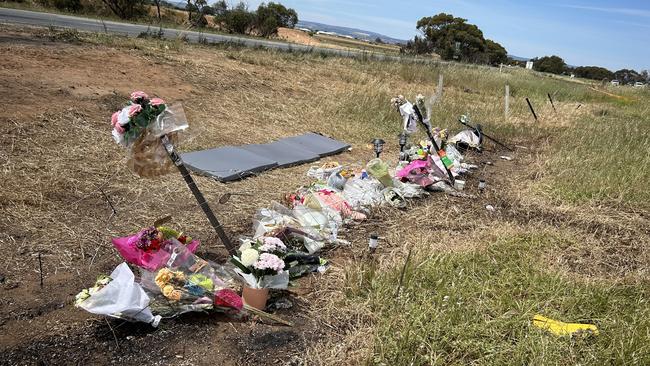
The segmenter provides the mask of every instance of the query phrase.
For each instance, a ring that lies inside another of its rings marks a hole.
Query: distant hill
[[[530,58],[521,57],[513,55],[508,55],[508,57],[513,59],[517,61],[525,61],[523,62],[530,60]]]
[[[299,21],[295,28],[305,28],[314,31],[322,31],[335,33],[342,36],[349,36],[358,39],[369,41],[374,41],[378,38],[382,40],[382,42],[392,44],[401,44],[406,43],[406,40],[397,39],[381,34],[369,31],[353,28],[343,27],[308,21],[300,20]]]

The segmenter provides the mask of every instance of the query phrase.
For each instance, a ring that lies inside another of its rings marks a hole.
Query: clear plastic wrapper
[[[97,287],[82,291],[77,297],[76,306],[82,308],[90,313],[114,317],[132,321],[138,321],[148,323],[155,327],[158,326],[161,316],[154,316],[151,309],[149,308],[150,298],[140,285],[135,282],[135,276],[126,263],[123,263],[116,267],[109,277],[105,277],[105,283],[102,288],[97,289]]]
[[[159,114],[156,118],[132,144],[128,148],[128,156],[127,165],[134,172],[141,177],[155,177],[167,174],[175,168],[166,150],[160,141],[160,137],[167,135],[172,144],[178,143],[178,136],[177,132],[186,129],[188,125],[182,106],[179,104],[175,104],[165,109],[161,114]]]
[[[308,207],[313,209],[322,211],[327,209],[332,210],[340,214],[342,218],[348,218],[359,221],[366,219],[365,214],[353,210],[349,203],[345,199],[342,194],[332,190],[323,190],[325,189],[311,192],[304,196],[303,200],[303,204]]]
[[[347,181],[343,191],[343,196],[353,209],[358,210],[379,205],[383,202],[383,197],[381,191],[384,187],[380,182],[373,178],[369,178],[363,179],[358,176]]]
[[[344,169],[344,166],[337,164],[339,163],[331,162],[323,165],[319,167],[317,166],[312,166],[308,171],[306,176],[316,179],[320,181],[327,181],[332,174],[339,173]]]
[[[161,137],[167,135],[171,144],[176,143],[178,139],[177,134],[189,126],[181,104],[167,105],[161,98],[151,98],[142,91],[135,91],[131,95],[127,105],[112,115],[110,123],[113,127],[112,136],[117,143],[127,148],[127,165],[133,172],[142,177],[155,177],[169,173],[175,167],[160,140]]]
[[[283,259],[287,254],[288,249],[282,240],[274,237],[262,237],[255,240],[242,240],[242,244],[238,250],[238,256],[233,256],[231,261],[235,266],[235,271],[246,283],[250,288],[257,289],[267,288],[278,289],[286,289],[289,282],[289,272],[286,264]]]
[[[205,260],[193,254],[184,245],[177,245],[165,266],[155,271],[141,270],[141,284],[152,297],[152,309],[157,313],[171,316],[190,311],[205,311],[214,310],[227,313],[236,314],[244,307],[241,298],[234,290],[238,285],[233,277],[233,273],[227,268]]]

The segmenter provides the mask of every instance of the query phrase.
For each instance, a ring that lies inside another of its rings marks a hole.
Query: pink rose
[[[113,114],[111,118],[111,125],[114,126],[117,124],[118,124],[118,116],[120,112],[119,111],[114,113]]]
[[[131,118],[133,117],[142,111],[142,106],[138,104],[134,104],[129,107],[128,114],[129,118]]]
[[[160,98],[153,98],[150,100],[150,104],[155,107],[155,106],[159,106],[165,104],[164,100]]]
[[[135,91],[130,94],[131,100],[136,101],[140,99],[147,99],[148,97],[149,96],[142,91]]]
[[[125,131],[123,127],[118,123],[117,122],[114,126],[114,128],[119,134],[123,134]]]

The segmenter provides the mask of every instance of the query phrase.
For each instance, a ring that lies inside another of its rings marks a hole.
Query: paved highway
[[[144,25],[100,20],[81,17],[4,8],[0,8],[0,23],[17,24],[46,27],[50,26],[76,29],[80,31],[103,32],[134,37],[146,31],[157,32],[159,27],[151,27]],[[402,57],[379,53],[360,51],[351,51],[321,47],[315,47],[274,41],[263,39],[257,39],[232,35],[226,35],[210,33],[204,33],[168,28],[163,28],[163,37],[170,39],[184,37],[191,42],[198,42],[202,39],[211,43],[236,43],[251,47],[262,47],[286,51],[293,50],[307,52],[315,52],[350,57],[370,57],[382,60],[402,61]],[[411,57],[408,61],[415,61]]]

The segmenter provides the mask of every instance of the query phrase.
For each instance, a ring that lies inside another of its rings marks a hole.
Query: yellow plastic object
[[[391,177],[388,171],[388,165],[378,158],[375,158],[367,163],[366,167],[366,171],[371,175],[382,183],[386,187],[393,187],[393,182]]]
[[[598,328],[594,325],[590,324],[572,323],[566,323],[548,318],[538,314],[533,317],[533,325],[539,328],[547,330],[558,336],[569,336],[584,332],[588,334],[598,335],[599,333]]]

